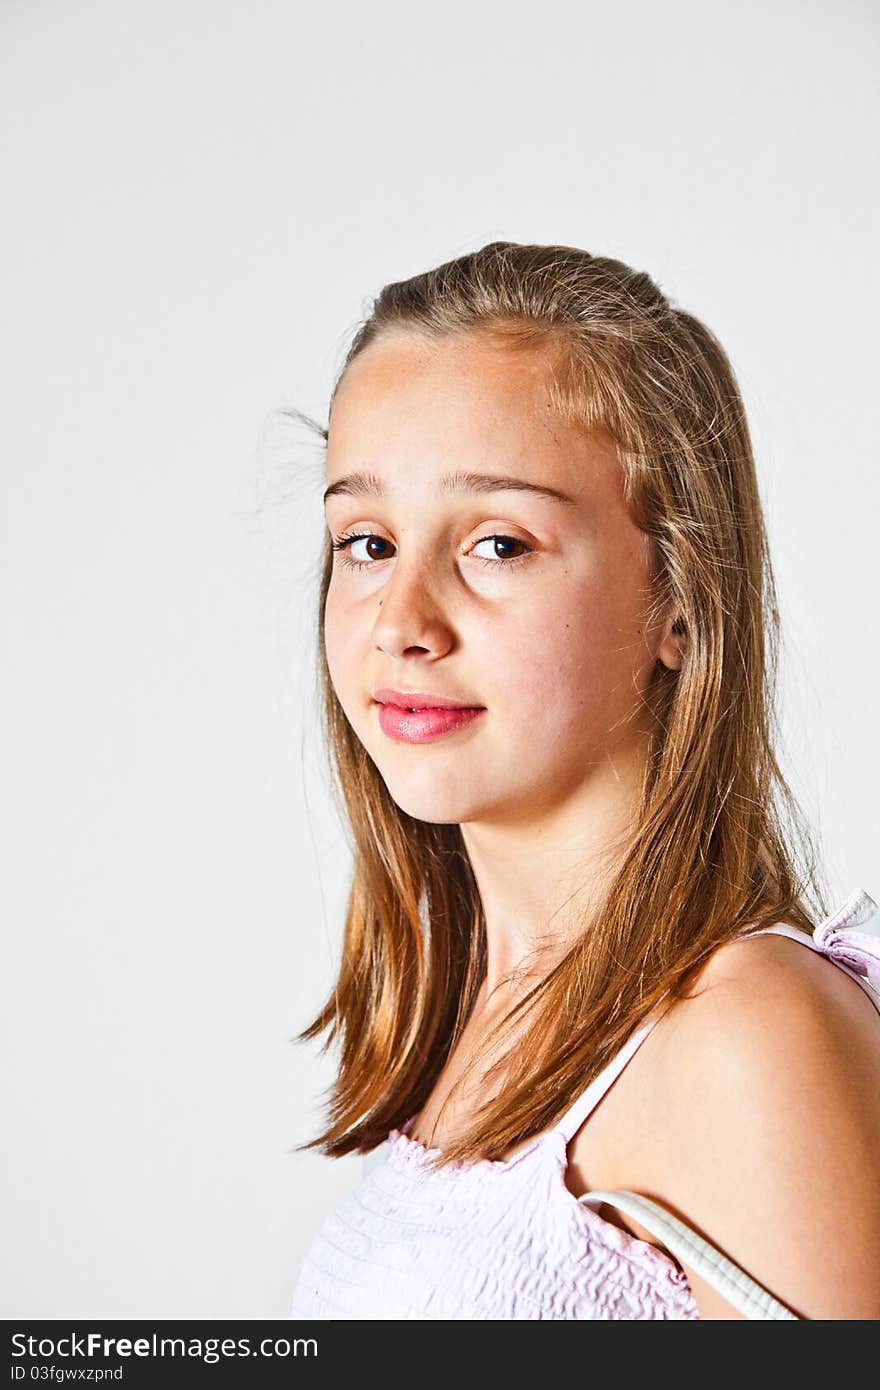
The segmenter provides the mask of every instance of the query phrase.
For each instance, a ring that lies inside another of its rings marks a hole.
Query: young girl
[[[328,1031],[341,1050],[326,1130],[309,1144],[330,1156],[386,1148],[312,1241],[293,1296],[291,1317],[345,1319],[878,1318],[880,1306],[880,913],[862,889],[827,913],[809,837],[772,747],[778,614],[749,434],[737,383],[722,347],[701,322],[669,302],[648,275],[575,248],[496,243],[382,291],[356,336],[333,393],[327,431],[326,550],[320,621],[326,735],[354,839],[354,869],[340,973],[330,998],[301,1040]]]

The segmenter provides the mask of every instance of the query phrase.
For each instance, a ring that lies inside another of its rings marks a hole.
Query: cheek
[[[502,650],[496,642],[493,682],[522,735],[545,742],[564,736],[568,742],[589,740],[627,714],[638,700],[637,681],[646,657],[639,627],[626,596],[590,582],[567,589],[553,605],[542,605],[533,612],[521,611],[517,622],[506,633]]]
[[[324,619],[324,648],[332,683],[340,701],[349,717],[363,678],[363,659],[361,649],[363,635],[356,617],[350,608],[334,602],[331,589],[325,604]]]

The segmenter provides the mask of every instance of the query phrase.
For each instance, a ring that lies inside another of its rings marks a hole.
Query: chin
[[[413,819],[434,825],[459,824],[464,820],[479,819],[479,812],[475,812],[472,800],[464,800],[457,804],[453,801],[439,798],[434,794],[420,796],[409,790],[396,790],[386,783],[390,795],[398,808]]]
[[[379,767],[379,772],[394,803],[407,815],[417,820],[432,824],[459,824],[465,821],[480,820],[491,809],[490,798],[475,794],[476,788],[442,787],[436,770],[425,768],[424,775],[413,774],[402,777],[397,769],[394,775],[388,775]]]

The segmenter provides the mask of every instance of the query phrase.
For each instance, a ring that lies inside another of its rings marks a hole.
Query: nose
[[[454,643],[454,634],[443,607],[436,583],[427,566],[411,566],[407,569],[398,559],[393,574],[377,598],[378,609],[373,628],[373,638],[377,647],[391,657],[399,657],[412,653],[440,657],[446,655]]]

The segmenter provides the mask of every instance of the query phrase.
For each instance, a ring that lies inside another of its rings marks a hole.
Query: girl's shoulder
[[[712,953],[690,997],[676,1002],[657,1026],[651,1066],[654,1143],[646,1159],[651,1183],[662,1199],[778,1297],[807,1317],[878,1317],[880,1309],[880,1012],[861,985],[826,957],[785,936],[770,934],[733,939]]]
[[[792,1073],[803,1076],[805,1065],[836,1067],[852,1059],[853,1050],[865,1050],[869,1059],[880,1045],[880,1011],[861,984],[826,955],[784,935],[769,933],[735,937],[716,949],[699,974],[689,997],[676,1002],[663,1020],[668,1062],[676,1053],[670,1076],[695,1067],[697,1072],[722,1067],[744,1072],[771,1085],[783,1084]]]
[[[736,1173],[745,1173],[750,1155],[755,1162],[775,1151],[781,1161],[761,1181],[790,1181],[790,1174],[781,1177],[781,1166],[814,1168],[817,1162],[827,1177],[860,1128],[880,1142],[880,1011],[855,980],[825,956],[779,934],[737,938],[716,949],[698,977],[692,995],[675,1003],[658,1025],[652,1070],[663,1113],[689,1133],[689,1147],[679,1155],[690,1182],[728,1145],[742,1157]]]

